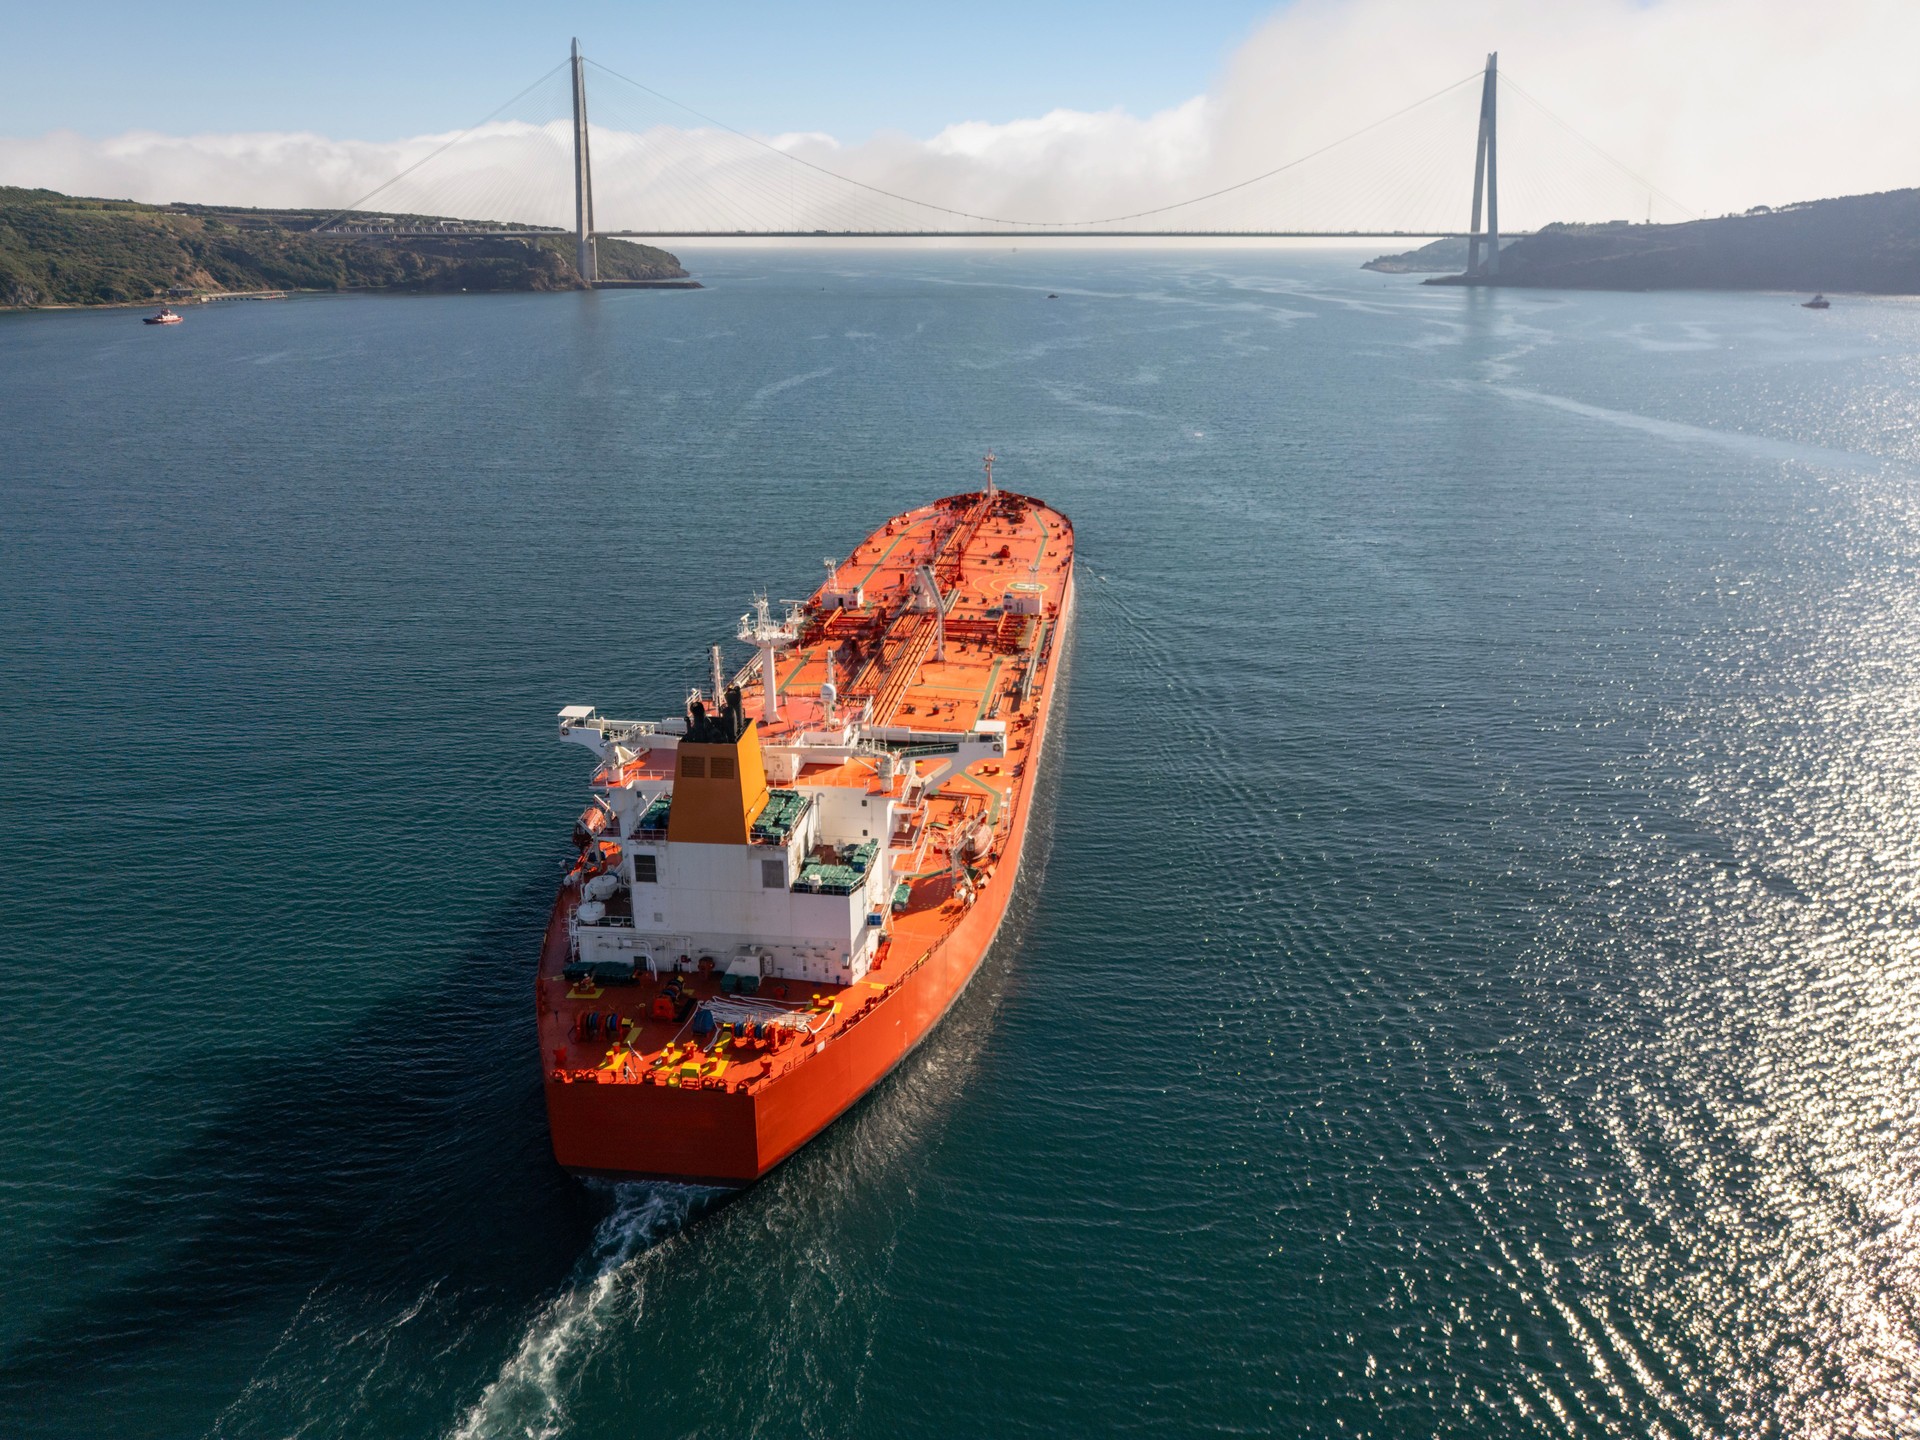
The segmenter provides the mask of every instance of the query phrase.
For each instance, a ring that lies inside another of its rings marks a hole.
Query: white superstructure
[[[581,899],[573,917],[574,960],[581,966],[706,970],[737,978],[742,990],[807,982],[847,985],[863,978],[892,922],[898,886],[950,866],[948,836],[929,835],[928,803],[960,768],[1007,753],[1005,722],[980,719],[969,732],[869,726],[864,703],[836,705],[828,687],[777,720],[747,721],[738,688],[730,689],[712,714],[696,695],[687,718],[654,723],[607,720],[589,706],[569,706],[558,713],[560,737],[592,750],[601,762],[592,786],[607,819],[583,854]],[[762,647],[762,674],[773,674],[770,651],[792,641],[793,619],[771,621],[759,606],[750,638]]]

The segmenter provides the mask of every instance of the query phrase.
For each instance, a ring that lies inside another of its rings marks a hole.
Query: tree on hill
[[[201,206],[151,206],[131,202],[70,197],[50,191],[0,187],[0,306],[73,305],[137,302],[186,293],[267,289],[562,290],[580,286],[569,236],[515,238],[468,235],[423,238],[323,235],[309,229],[328,217],[322,212],[223,211]],[[666,279],[686,276],[676,257],[655,247],[602,239],[598,251],[601,270],[608,279]]]

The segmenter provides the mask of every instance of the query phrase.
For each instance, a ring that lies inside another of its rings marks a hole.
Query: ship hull
[[[848,1026],[786,1070],[774,1083],[751,1090],[681,1089],[662,1084],[619,1085],[570,1082],[562,1072],[549,1072],[544,1088],[554,1153],[560,1165],[580,1176],[620,1180],[660,1179],[733,1188],[750,1185],[787,1159],[859,1101],[934,1030],[974,977],[1006,917],[1023,865],[1028,831],[1045,777],[1046,748],[1064,689],[1063,670],[1070,651],[1075,594],[1070,571],[1062,596],[1058,637],[1048,683],[1035,697],[1034,746],[1029,757],[1034,782],[1012,814],[1001,866],[964,915],[914,968]],[[550,919],[541,974],[550,974],[566,953],[569,894],[563,890]]]

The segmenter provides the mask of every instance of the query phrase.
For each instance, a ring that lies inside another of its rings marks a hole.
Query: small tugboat
[[[1801,308],[1820,310],[1830,309],[1830,303],[1822,294],[1817,294],[1810,300],[1802,303]]]
[[[170,325],[182,323],[183,317],[172,311],[169,307],[163,306],[161,310],[153,316],[143,317],[143,323],[150,325]]]

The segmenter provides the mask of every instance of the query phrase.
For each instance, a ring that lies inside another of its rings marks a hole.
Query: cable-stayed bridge
[[[581,277],[596,279],[595,243],[603,239],[1303,239],[1466,240],[1468,273],[1497,274],[1500,243],[1550,220],[1672,219],[1692,213],[1583,137],[1500,70],[1496,54],[1458,80],[1354,130],[1316,142],[1288,158],[1233,152],[1215,136],[1189,134],[1171,147],[1162,135],[1122,135],[1133,147],[1122,166],[1068,163],[1021,170],[985,149],[886,140],[846,153],[822,136],[761,137],[736,129],[586,57],[575,40],[570,56],[477,124],[427,147],[403,169],[320,226],[327,233],[373,237],[572,237]],[[1519,221],[1501,225],[1504,149],[1509,201],[1520,190]]]

